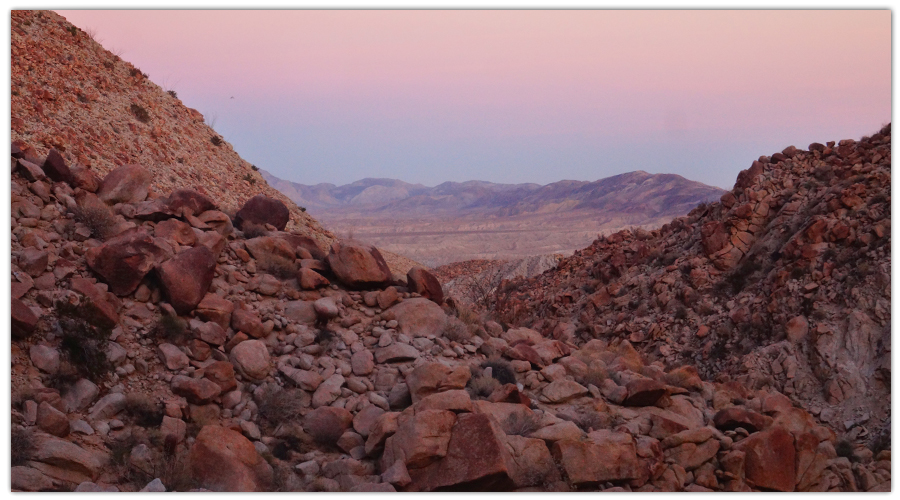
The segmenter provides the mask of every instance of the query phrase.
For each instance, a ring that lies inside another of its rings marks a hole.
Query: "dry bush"
[[[498,359],[494,360],[489,360],[484,362],[480,365],[482,369],[491,368],[492,374],[492,378],[496,379],[501,384],[517,384],[515,372],[510,363],[502,359]]]
[[[26,462],[30,460],[32,454],[35,446],[31,431],[21,426],[13,426],[11,430],[10,450],[11,452],[11,465],[16,466],[25,465]]]
[[[137,104],[132,104],[130,108],[131,111],[138,120],[143,123],[148,123],[150,120],[150,116],[146,109],[141,106]],[[133,69],[133,75],[131,76],[136,76]],[[137,73],[140,74],[140,70],[137,70]]]
[[[164,411],[160,403],[148,395],[140,393],[131,393],[126,398],[125,412],[131,417],[133,423],[141,427],[155,428],[161,425],[164,415]]]
[[[502,425],[504,430],[507,435],[516,435],[526,437],[540,428],[540,418],[532,412],[512,412],[505,420]]]
[[[296,277],[297,273],[299,269],[295,261],[278,255],[270,254],[266,254],[256,261],[260,270],[268,273],[281,280],[287,280]]]
[[[87,378],[97,383],[103,380],[113,368],[106,355],[106,350],[111,333],[110,329],[91,324],[80,315],[84,308],[62,301],[58,301],[55,307],[62,339],[60,345],[63,360],[71,365],[80,376]]]
[[[91,232],[91,236],[101,241],[106,239],[111,236],[112,231],[116,225],[116,219],[106,205],[93,204],[86,206],[77,206],[74,212],[75,220],[85,225]]]
[[[273,478],[271,492],[293,492],[302,490],[302,483],[294,471],[292,467],[280,461],[271,463],[273,470]]]
[[[264,236],[268,235],[268,230],[262,225],[257,224],[247,221],[245,221],[242,226],[242,232],[245,239],[250,239]],[[230,217],[234,220],[234,215]]]
[[[467,386],[467,389],[472,399],[487,399],[495,390],[501,386],[500,382],[496,379],[492,377],[487,377],[481,376],[471,378]]]
[[[451,341],[462,342],[472,339],[472,334],[467,326],[460,320],[449,316],[441,333],[442,336]]]
[[[268,385],[257,402],[258,414],[272,429],[277,428],[280,424],[298,419],[303,405],[304,399],[298,393],[299,389],[283,389],[274,385]]]
[[[154,329],[155,336],[160,339],[164,339],[168,342],[174,344],[179,344],[188,340],[189,335],[188,325],[186,321],[180,317],[167,314],[163,314],[160,318]]]
[[[579,378],[578,383],[586,387],[589,385],[593,385],[598,388],[602,387],[603,383],[609,376],[607,371],[599,368],[588,369],[588,372],[583,376]]]

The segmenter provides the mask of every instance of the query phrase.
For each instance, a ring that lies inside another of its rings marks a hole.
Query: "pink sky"
[[[389,177],[432,185],[449,180],[546,183],[564,179],[594,180],[627,171],[668,172],[727,188],[753,159],[793,144],[804,148],[811,142],[857,138],[874,132],[891,118],[891,11],[91,11],[58,11],[80,28],[94,28],[106,49],[122,49],[124,58],[144,70],[155,83],[173,88],[187,105],[218,117],[216,127],[243,157],[278,176],[308,185],[320,182],[347,183],[365,177]]]

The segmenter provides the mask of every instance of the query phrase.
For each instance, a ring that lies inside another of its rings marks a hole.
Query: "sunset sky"
[[[633,170],[675,174],[728,189],[739,172],[760,156],[794,145],[805,149],[809,143],[871,135],[891,119],[891,13],[887,10],[851,11],[438,11],[209,11],[138,11],[66,10],[57,12],[82,29],[92,28],[105,48],[116,51],[166,89],[173,89],[185,104],[217,119],[215,128],[247,160],[281,178],[305,184],[351,182],[367,177],[389,177],[433,186],[445,181],[483,180],[508,183],[598,179]]]

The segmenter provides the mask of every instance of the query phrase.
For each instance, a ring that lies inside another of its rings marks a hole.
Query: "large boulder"
[[[439,305],[426,298],[411,298],[401,302],[389,309],[397,321],[400,332],[410,337],[426,337],[430,335],[440,336],[448,320],[446,315]]]
[[[505,445],[505,434],[485,414],[460,414],[452,429],[445,456],[435,463],[420,468],[410,467],[409,472],[413,482],[408,489],[422,491],[442,490],[447,491],[507,491],[515,485],[510,476],[515,466]]]
[[[450,367],[437,362],[423,363],[408,374],[406,380],[413,404],[430,395],[444,391],[461,389],[465,388],[468,381],[471,376],[471,372],[467,366]]]
[[[189,403],[197,405],[201,405],[209,403],[217,396],[221,394],[222,390],[218,384],[205,378],[196,378],[179,375],[172,378],[171,387],[173,393],[186,398]]]
[[[121,296],[131,294],[138,286],[145,275],[167,256],[165,252],[161,247],[156,245],[150,235],[140,228],[135,228],[126,231],[109,240],[103,245],[89,249],[85,255],[87,264],[103,281],[109,285],[109,290],[115,294]]]
[[[97,194],[100,199],[109,204],[124,203],[136,203],[144,201],[147,197],[152,178],[150,172],[140,165],[130,164],[121,166],[111,171],[101,182]]]
[[[552,453],[573,485],[578,486],[594,486],[602,482],[636,479],[641,475],[640,464],[637,457],[635,444],[630,434],[607,431],[593,431],[590,441],[578,441],[566,439],[553,443]]]
[[[456,422],[457,417],[452,411],[442,410],[425,410],[412,414],[404,414],[399,417],[397,430],[385,443],[385,449],[382,459],[383,469],[390,467],[395,461],[400,460],[410,469],[423,467],[445,456],[447,452],[451,436],[451,430]]]
[[[423,297],[431,300],[439,305],[443,303],[444,295],[441,284],[433,274],[421,267],[413,267],[407,273],[407,285],[410,291],[419,294]]]
[[[206,294],[214,278],[216,262],[212,252],[204,246],[197,246],[183,251],[160,265],[157,270],[162,286],[171,305],[180,314],[187,314],[199,304]]]
[[[158,238],[167,239],[171,240],[180,245],[193,246],[197,243],[197,236],[190,225],[177,219],[169,219],[158,222],[154,229],[154,235]]]
[[[194,190],[188,189],[177,189],[170,194],[167,200],[167,204],[171,212],[179,216],[184,215],[188,210],[193,215],[198,215],[209,210],[213,210],[216,208],[214,203],[206,196]]]
[[[279,257],[287,260],[293,262],[296,257],[295,249],[286,241],[282,239],[269,236],[262,236],[245,240],[244,244],[247,250],[258,262],[268,258]]]
[[[329,445],[334,445],[344,432],[351,428],[353,420],[353,415],[345,409],[328,406],[323,406],[313,410],[304,417],[303,424],[304,430],[318,443]]]
[[[292,233],[285,233],[281,232],[276,234],[276,237],[283,239],[293,246],[298,253],[302,253],[304,250],[309,253],[313,259],[321,260],[325,259],[326,254],[316,242],[315,240],[309,237]]]
[[[388,284],[392,278],[391,271],[379,251],[373,246],[351,241],[338,241],[333,244],[327,259],[332,271],[339,281],[352,288],[369,288],[382,287]]]
[[[34,331],[40,318],[27,306],[20,299],[11,298],[11,311],[12,333],[14,337],[19,338],[27,337]]]
[[[120,307],[119,301],[112,293],[102,291],[89,280],[85,278],[73,278],[71,281],[71,289],[83,295],[88,299],[81,303],[81,311],[84,317],[93,324],[106,328],[114,328],[119,322],[118,308]]]
[[[231,322],[231,317],[235,308],[233,302],[211,293],[207,293],[197,306],[195,310],[195,315],[205,321],[214,322],[223,328],[228,328]]]
[[[54,437],[46,437],[38,440],[32,454],[32,460],[52,466],[65,473],[68,479],[75,483],[87,480],[96,480],[105,466],[105,458],[102,453],[85,449],[72,442]]]
[[[214,491],[259,492],[269,491],[272,483],[273,473],[271,466],[260,456],[252,442],[239,433],[221,426],[207,425],[200,431],[191,449],[189,458],[191,475],[202,487]]]
[[[748,483],[759,488],[788,492],[794,490],[796,478],[796,467],[794,437],[782,427],[776,426],[764,431],[753,433],[747,438],[735,444],[734,449],[745,452],[745,478]]]
[[[234,220],[234,226],[243,231],[245,223],[250,223],[258,225],[272,224],[278,231],[283,231],[290,219],[290,214],[288,209],[284,203],[279,200],[275,199],[259,194],[247,201],[236,214]]]

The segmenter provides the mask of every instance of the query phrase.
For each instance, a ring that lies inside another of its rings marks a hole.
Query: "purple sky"
[[[388,177],[431,185],[447,181],[534,182],[544,184],[564,179],[593,180],[633,170],[673,174],[730,189],[738,172],[758,157],[794,145],[804,148],[811,142],[857,138],[876,131],[891,118],[891,15],[889,10],[849,11],[135,11],[57,11],[82,29],[93,28],[102,44],[145,71],[156,84],[175,90],[185,104],[217,119],[215,127],[242,157],[279,177],[305,184],[350,182],[366,177]]]

